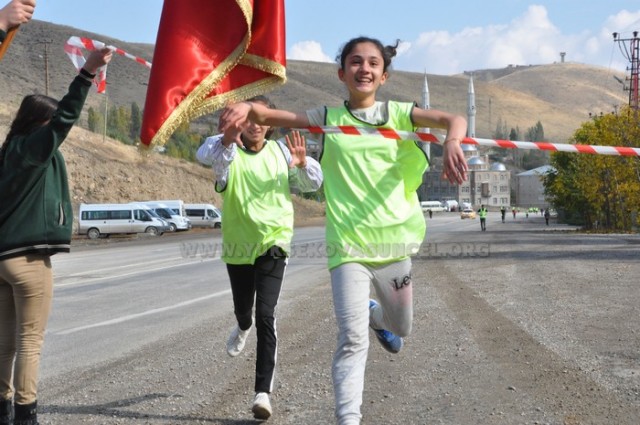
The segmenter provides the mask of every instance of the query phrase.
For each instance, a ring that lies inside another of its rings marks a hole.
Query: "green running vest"
[[[221,192],[224,199],[222,221],[223,251],[221,257],[224,262],[230,264],[254,264],[256,258],[276,244],[289,254],[291,240],[293,233],[293,220],[294,214],[288,178],[289,170],[284,154],[276,141],[267,141],[260,152],[254,153],[239,149],[230,165],[226,189]]]
[[[373,136],[358,136],[335,134],[325,134],[321,164],[324,176],[327,222],[326,228],[327,254],[330,269],[348,262],[356,262],[378,265],[400,260],[418,251],[425,236],[426,225],[416,192],[422,181],[422,177],[428,166],[427,156],[415,141],[395,140]],[[353,116],[345,106],[338,108],[327,108],[326,125],[331,126],[345,125],[392,128],[397,130],[414,131],[415,127],[411,120],[412,103],[388,102],[389,121],[378,127],[363,122]]]

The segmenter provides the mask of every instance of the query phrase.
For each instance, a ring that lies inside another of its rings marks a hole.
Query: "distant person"
[[[272,392],[277,356],[277,337],[275,311],[281,291],[293,233],[293,207],[289,191],[293,186],[304,192],[315,192],[322,185],[322,173],[319,163],[306,155],[305,139],[297,131],[286,137],[287,145],[269,138],[273,132],[271,126],[249,123],[242,128],[229,127],[222,135],[207,138],[197,153],[197,160],[206,165],[212,165],[216,178],[215,189],[223,195],[222,233],[223,249],[222,260],[226,263],[231,286],[236,323],[227,342],[227,353],[233,357],[238,356],[243,350],[254,321],[253,307],[255,301],[255,324],[257,331],[257,353],[252,411],[256,419],[267,420],[273,412],[268,395]],[[264,96],[258,96],[249,101],[270,108],[275,106]]]
[[[486,219],[488,211],[487,209],[486,209],[484,204],[483,203],[478,211],[477,211],[480,218],[481,231],[486,231]]]
[[[428,211],[429,215],[430,220],[431,219],[433,215],[433,213],[432,209],[429,209]]]
[[[410,334],[413,317],[413,291],[410,256],[416,253],[425,236],[425,219],[416,193],[429,162],[419,144],[410,140],[395,140],[365,135],[323,134],[321,159],[326,199],[326,242],[336,320],[338,327],[337,347],[334,354],[332,369],[336,419],[339,425],[360,425],[362,400],[369,344],[369,328],[387,351],[397,354],[403,347],[403,336]],[[399,45],[385,47],[379,40],[367,37],[358,37],[346,42],[336,59],[339,65],[337,75],[348,91],[348,98],[336,107],[321,106],[311,110],[295,112],[270,109],[255,102],[242,102],[228,105],[220,115],[219,128],[223,131],[248,121],[291,128],[346,125],[414,131],[418,127],[446,128],[443,156],[443,178],[458,185],[466,180],[468,168],[460,145],[468,128],[464,117],[433,109],[421,109],[412,102],[376,101],[376,93],[389,77],[389,67]],[[370,299],[371,284],[379,300]]]
[[[549,208],[548,208],[544,210],[544,216],[546,225],[550,225],[549,224],[550,215]]]
[[[516,217],[516,213],[517,213],[515,206],[513,209],[512,207],[512,211],[513,219],[517,218]]]
[[[506,209],[505,205],[504,207],[503,205],[500,210],[501,214],[501,217],[502,223],[505,223]]]
[[[0,151],[0,191],[2,198],[0,205],[0,424],[37,425],[37,384],[41,350],[52,300],[53,278],[50,256],[59,252],[70,252],[73,215],[64,160],[59,148],[79,117],[97,70],[111,60],[112,54],[109,48],[91,52],[79,74],[73,80],[66,95],[59,101],[43,95],[28,95],[23,99]],[[11,422],[12,400],[15,405],[15,422]]]
[[[32,19],[36,4],[36,0],[12,0],[5,5],[0,11],[0,43],[4,42],[8,31],[13,28],[27,22]]]

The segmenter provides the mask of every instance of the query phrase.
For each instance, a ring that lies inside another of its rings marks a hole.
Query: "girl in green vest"
[[[239,355],[243,349],[254,320],[253,308],[255,299],[255,323],[257,331],[257,351],[254,400],[252,410],[256,419],[269,419],[272,411],[269,398],[272,388],[277,355],[277,340],[275,310],[281,290],[293,232],[293,208],[289,188],[296,187],[303,192],[317,191],[322,183],[322,172],[317,161],[306,155],[305,140],[297,131],[286,137],[286,147],[282,142],[269,139],[273,131],[270,127],[249,122],[240,128],[230,127],[223,134],[207,138],[196,154],[202,164],[212,165],[216,178],[216,189],[224,198],[222,221],[223,252],[222,259],[227,265],[237,323],[233,329],[227,343],[227,353],[233,357]],[[265,96],[258,96],[251,101],[269,108],[274,107]]]
[[[385,349],[395,353],[403,347],[402,337],[410,334],[412,321],[411,255],[417,253],[425,235],[425,223],[416,192],[428,163],[425,153],[415,141],[398,141],[379,137],[325,134],[320,162],[324,176],[327,224],[326,229],[328,263],[330,269],[335,313],[338,325],[338,345],[334,356],[332,369],[338,425],[360,424],[361,410],[370,327]],[[339,107],[322,107],[304,112],[292,112],[267,108],[255,102],[243,102],[228,106],[220,116],[219,127],[223,132],[242,125],[247,121],[292,128],[345,125],[388,128],[413,132],[419,127],[446,128],[443,157],[443,178],[460,185],[467,177],[467,166],[460,144],[467,131],[466,121],[463,117],[432,109],[420,109],[412,103],[376,101],[376,92],[388,79],[388,68],[398,46],[385,46],[378,40],[366,37],[358,37],[346,43],[337,59],[339,63],[338,76],[348,89],[349,98]],[[370,283],[374,286],[378,301],[368,299]]]

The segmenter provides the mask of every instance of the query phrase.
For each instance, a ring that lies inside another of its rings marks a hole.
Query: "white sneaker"
[[[243,350],[248,336],[250,332],[251,328],[243,331],[236,325],[232,331],[227,341],[227,353],[232,357],[238,356]]]
[[[268,394],[264,392],[256,393],[253,403],[252,410],[255,419],[263,420],[267,420],[272,414],[272,410]]]

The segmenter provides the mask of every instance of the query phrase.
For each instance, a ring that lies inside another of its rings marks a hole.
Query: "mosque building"
[[[424,175],[422,184],[418,190],[419,201],[430,201],[435,200],[443,202],[449,200],[455,200],[459,204],[468,203],[475,208],[483,204],[492,209],[498,209],[504,206],[508,208],[511,204],[511,174],[501,162],[490,162],[488,155],[480,153],[475,145],[461,144],[469,168],[468,179],[460,185],[454,185],[441,178],[442,170],[442,160],[431,159],[428,143],[426,143],[425,150],[430,159],[431,166]],[[467,116],[468,128],[467,137],[475,138],[475,117],[476,113],[473,77],[471,76],[469,82]],[[426,73],[425,73],[422,104],[425,109],[429,108],[429,97]]]

